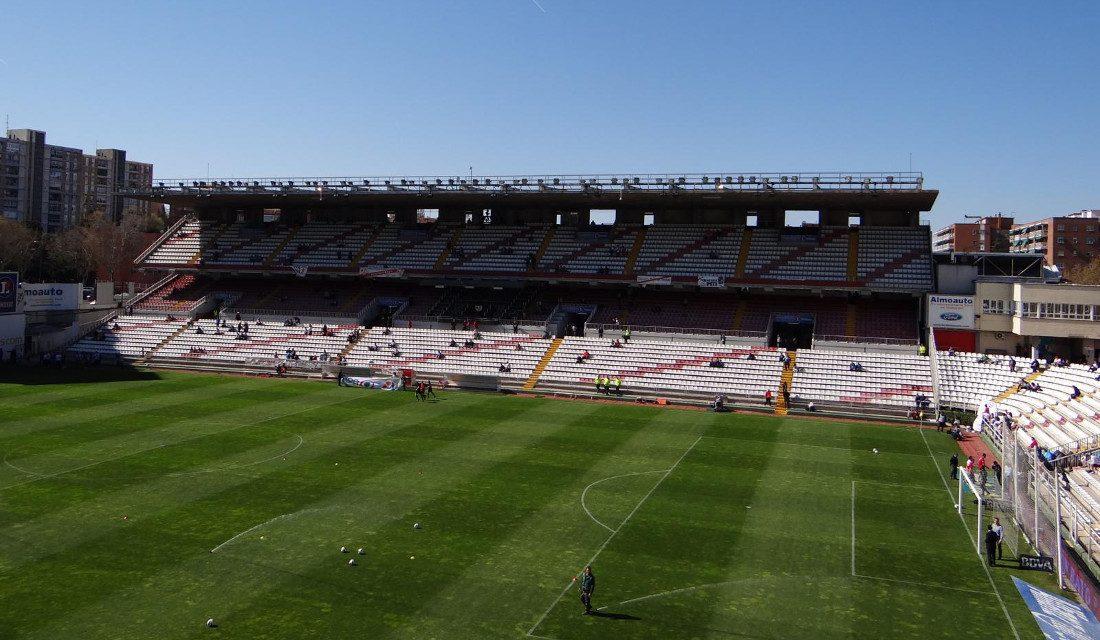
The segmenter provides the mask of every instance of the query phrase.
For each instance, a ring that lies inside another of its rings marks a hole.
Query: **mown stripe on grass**
[[[264,595],[267,585],[282,589],[281,582],[298,597],[322,597],[329,602],[346,601],[356,588],[354,581],[368,576],[347,573],[336,547],[357,536],[365,536],[394,519],[403,518],[420,503],[467,483],[463,481],[557,428],[554,411],[535,413],[546,401],[523,399],[500,399],[488,406],[427,425],[405,437],[386,437],[373,442],[360,463],[337,472],[331,467],[300,469],[304,482],[317,483],[324,473],[338,473],[346,484],[340,492],[300,504],[300,508],[312,510],[308,518],[289,518],[278,521],[264,543],[252,534],[211,555],[206,545],[196,557],[183,553],[178,562],[149,577],[140,589],[125,591],[100,605],[88,607],[67,619],[83,635],[105,634],[132,624],[114,608],[117,603],[129,610],[163,602],[180,589],[203,596],[202,608],[224,611],[226,607],[257,599],[266,606],[272,594]],[[158,637],[174,637],[195,613],[194,605],[177,599],[160,607],[156,620],[145,620],[144,630],[153,629]],[[273,606],[255,623],[265,628],[290,610]],[[305,637],[313,627],[299,619],[284,631],[295,637]],[[379,467],[379,460],[399,463],[383,465],[376,475],[366,473]],[[240,502],[241,495],[227,497],[227,507]],[[50,628],[41,634],[44,638],[57,629]],[[275,496],[261,496],[265,505]],[[231,615],[218,613],[221,618],[231,620]],[[288,513],[286,503],[277,507]]]
[[[482,428],[468,418],[486,411],[472,403],[424,415],[406,411],[406,417],[392,416],[376,430],[364,429],[362,434],[341,420],[347,436],[358,441],[333,440],[334,447],[253,478],[203,476],[205,481],[214,483],[210,491],[197,490],[193,500],[162,509],[103,536],[4,575],[4,590],[17,589],[9,598],[0,598],[0,616],[10,615],[9,623],[30,628],[47,621],[20,619],[18,602],[32,611],[67,592],[71,607],[101,607],[108,616],[117,613],[112,602],[128,599],[134,591],[161,585],[157,573],[172,573],[189,563],[205,564],[215,540],[227,538],[240,527],[275,511],[321,508],[324,501],[345,492],[347,481],[369,482],[370,477],[433,451],[476,436]],[[181,591],[171,590],[122,613],[129,625],[141,620],[132,633],[145,635],[161,614],[157,611]],[[44,637],[117,637],[118,627],[91,635],[51,627]],[[78,614],[60,626],[96,623]],[[231,568],[239,564],[221,552],[217,556]],[[345,459],[344,469],[333,467],[333,456]],[[439,431],[434,438],[416,437],[423,431]],[[192,574],[184,582],[201,579]],[[128,549],[120,558],[118,548]],[[178,587],[186,592],[187,584]]]

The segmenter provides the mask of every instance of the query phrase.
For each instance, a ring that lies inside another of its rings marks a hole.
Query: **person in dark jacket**
[[[953,453],[951,457],[949,462],[951,470],[951,478],[957,480],[958,476],[959,458],[957,453]]]
[[[586,566],[582,573],[580,583],[580,599],[584,607],[584,615],[589,615],[592,613],[591,598],[594,592],[596,581],[591,566]]]
[[[994,529],[992,524],[987,526],[987,531],[985,535],[985,544],[988,563],[991,567],[996,565],[996,553],[998,544],[1000,541],[1000,537]]]

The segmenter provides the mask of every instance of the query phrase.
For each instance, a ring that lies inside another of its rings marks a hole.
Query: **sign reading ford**
[[[928,321],[930,326],[938,328],[975,329],[974,296],[929,294],[927,299]]]

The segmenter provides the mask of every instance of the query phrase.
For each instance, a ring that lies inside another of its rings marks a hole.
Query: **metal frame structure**
[[[357,194],[399,193],[405,194],[462,193],[597,193],[639,191],[647,192],[678,191],[792,192],[839,191],[923,191],[924,178],[922,172],[808,172],[786,173],[754,172],[715,172],[700,174],[616,174],[554,175],[550,174],[462,176],[284,177],[216,179],[182,178],[158,180],[151,188],[129,188],[118,191],[123,196],[152,198],[168,196],[210,194],[314,194],[318,192]]]

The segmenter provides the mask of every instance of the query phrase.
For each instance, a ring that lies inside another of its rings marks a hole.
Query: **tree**
[[[1086,264],[1067,271],[1065,275],[1067,281],[1076,284],[1100,285],[1100,258],[1097,258]]]
[[[82,243],[89,260],[90,267],[105,276],[106,280],[115,281],[120,273],[124,272],[141,247],[142,241],[143,216],[135,211],[124,214],[122,220],[117,224],[102,215],[89,216],[82,230]]]
[[[34,261],[36,233],[24,224],[0,217],[0,270],[15,271],[25,274],[29,272]]]

